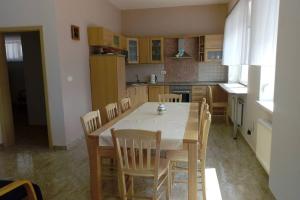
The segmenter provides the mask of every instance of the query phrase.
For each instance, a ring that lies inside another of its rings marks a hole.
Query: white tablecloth
[[[119,121],[110,128],[104,131],[100,136],[100,146],[113,146],[111,134],[111,128],[120,129],[139,129],[152,131],[156,131],[160,130],[162,133],[161,145],[161,149],[167,150],[171,150],[182,149],[184,135],[187,122],[189,116],[190,104],[188,103],[165,103],[167,110],[163,115],[158,115],[157,112],[158,103],[151,102],[147,102],[141,106],[124,118]]]

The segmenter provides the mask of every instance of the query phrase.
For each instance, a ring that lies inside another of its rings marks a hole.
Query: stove
[[[177,94],[181,94],[182,96],[182,102],[191,102],[191,97],[192,95],[191,90],[192,92],[191,86],[185,85],[171,85],[170,88],[170,93]]]

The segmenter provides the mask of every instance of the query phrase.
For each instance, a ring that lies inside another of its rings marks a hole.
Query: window
[[[248,85],[248,72],[249,66],[247,65],[243,65],[242,64],[239,78],[239,82],[244,85]]]
[[[251,32],[251,39],[250,62],[251,65],[256,65],[261,67],[260,80],[260,95],[259,100],[264,101],[273,101],[274,91],[275,74],[276,62],[277,39],[278,27],[279,5],[279,0],[260,0],[258,1],[253,1],[253,12]]]
[[[22,42],[21,39],[20,35],[12,35],[8,36],[5,36],[5,41],[6,57],[8,62],[22,62],[23,60]]]

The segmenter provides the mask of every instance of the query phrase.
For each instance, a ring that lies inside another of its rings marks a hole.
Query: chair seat
[[[228,105],[228,103],[226,102],[213,102],[213,107],[216,108],[226,108]]]
[[[145,169],[138,170],[140,169],[133,169],[132,167],[132,163],[129,159],[129,165],[130,169],[128,170],[124,170],[124,173],[128,175],[135,176],[149,177],[153,177],[153,175],[151,174],[147,174],[146,171],[150,171],[145,168]],[[161,158],[160,160],[158,172],[158,178],[159,178],[165,174],[166,174],[168,170],[169,160],[170,159],[165,159]],[[154,160],[152,160],[151,163],[151,168],[155,169],[154,168]],[[143,166],[145,167],[147,164],[146,159],[144,159]],[[137,164],[138,166],[138,161]]]

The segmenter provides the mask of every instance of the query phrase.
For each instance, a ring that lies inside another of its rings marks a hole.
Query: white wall
[[[300,14],[299,16],[300,1],[294,0],[280,0],[279,21],[278,48],[277,49],[277,64],[276,71],[274,107],[273,122],[272,150],[271,155],[270,183],[270,187],[273,193],[278,200],[298,200],[300,196],[299,184],[300,176],[300,132],[299,128],[300,120],[300,112],[299,77],[300,71],[299,62],[300,42],[299,38],[300,32]]]
[[[63,96],[63,101],[64,119],[67,142],[68,145],[78,138],[83,136],[80,120],[80,116],[91,110],[90,78],[89,63],[89,50],[87,40],[87,25],[96,25],[103,26],[113,31],[117,32],[121,32],[121,11],[113,6],[106,0],[79,0],[75,3],[71,0],[55,0],[57,31],[58,37],[61,71],[61,77]],[[70,33],[70,29],[71,23],[80,27],[80,41],[71,40]],[[67,81],[68,76],[74,77],[72,82]]]
[[[242,133],[244,137],[255,153],[256,145],[256,124],[258,119],[261,118],[271,122],[272,120],[272,116],[260,107],[256,102],[259,98],[260,86],[260,67],[258,66],[251,66],[249,67],[248,76],[248,93],[246,99],[245,121]],[[251,135],[248,135],[247,132],[249,130],[251,131]]]
[[[43,26],[44,35],[45,53],[48,86],[49,104],[50,113],[53,144],[55,145],[62,146],[66,145],[66,141],[64,133],[64,118],[62,97],[62,93],[59,58],[58,52],[57,31],[56,33],[57,28],[55,22],[54,2],[51,0],[25,0],[21,1],[17,0],[2,0],[0,8],[0,27],[9,27],[32,26]]]
[[[88,25],[100,25],[108,28],[116,32],[121,31],[121,11],[117,9],[105,0],[79,0],[75,2],[70,0],[61,1],[45,0],[25,0],[21,1],[17,0],[2,0],[0,8],[0,27],[37,26],[43,26],[44,32],[45,54],[46,62],[50,113],[53,144],[59,146],[66,146],[76,139],[83,135],[79,117],[91,109],[91,103],[89,71],[89,51],[88,47],[86,29]],[[70,37],[70,25],[72,24],[80,26],[81,41],[73,41]],[[70,82],[67,81],[67,76],[72,76],[74,81]]]

